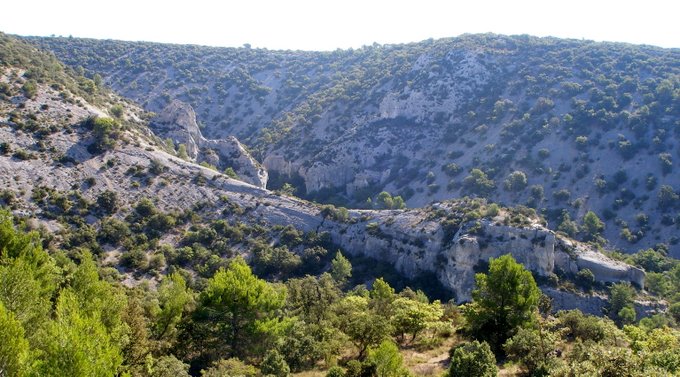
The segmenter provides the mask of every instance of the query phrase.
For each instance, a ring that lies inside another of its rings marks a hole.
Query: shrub
[[[658,196],[658,203],[659,207],[663,210],[667,210],[671,208],[675,207],[680,199],[680,197],[674,190],[671,186],[666,185],[662,185],[659,191]]]
[[[661,167],[663,175],[666,175],[672,172],[672,157],[670,153],[662,153],[658,155],[661,165]]]
[[[489,346],[486,342],[473,341],[473,342],[464,343],[454,348],[450,351],[451,359],[451,363],[446,376],[449,377],[495,377],[498,372],[496,365],[496,359]]]
[[[201,377],[217,377],[232,376],[251,377],[255,377],[259,375],[258,371],[255,367],[246,364],[236,358],[231,358],[229,359],[223,359],[213,364],[211,368],[201,371]]]
[[[442,166],[442,170],[447,176],[452,177],[458,174],[461,170],[460,166],[458,164],[454,163],[449,163],[447,164]]]
[[[485,172],[475,168],[471,170],[469,175],[464,178],[463,183],[463,187],[467,193],[474,194],[481,196],[486,196],[492,192],[495,188],[495,184],[493,180],[489,179]]]
[[[566,189],[562,189],[553,193],[553,197],[558,201],[568,201],[571,195],[570,191]]]
[[[520,363],[526,368],[529,375],[534,376],[546,376],[556,360],[553,352],[556,342],[556,338],[554,334],[547,331],[541,331],[533,329],[522,328],[511,338],[505,343],[504,348],[509,358]]]
[[[513,191],[517,192],[523,190],[527,185],[527,177],[525,173],[521,171],[514,171],[508,176],[504,183],[506,190]]]
[[[107,190],[98,195],[97,200],[97,204],[100,209],[101,210],[108,214],[112,214],[116,212],[118,208],[118,200],[117,193],[112,191]]]
[[[122,105],[118,104],[116,104],[110,108],[110,113],[116,118],[120,118],[122,117],[124,113],[124,109]]]
[[[560,327],[567,329],[566,336],[583,340],[589,340],[597,342],[602,341],[606,336],[606,332],[607,330],[601,319],[591,315],[585,315],[579,310],[571,310],[567,311],[560,311],[557,316],[558,318]]]
[[[399,349],[395,343],[390,340],[384,340],[377,348],[369,350],[367,361],[375,365],[377,376],[394,377],[403,375],[403,365],[402,367],[403,358],[399,351]]]
[[[591,270],[586,268],[579,271],[576,276],[578,284],[584,288],[585,290],[589,291],[591,290],[593,286],[595,281],[595,277]]]
[[[85,126],[93,131],[94,142],[91,146],[90,151],[95,153],[113,149],[117,145],[117,141],[121,134],[121,128],[117,121],[111,118],[102,118],[94,116],[89,118],[85,121]]]
[[[345,377],[345,373],[343,369],[341,367],[337,366],[332,366],[327,372],[326,377]]]
[[[283,357],[278,351],[274,350],[269,350],[265,356],[260,366],[261,371],[263,375],[271,375],[277,377],[287,377],[290,373],[290,369],[288,365]]]
[[[37,85],[36,81],[31,79],[32,80],[27,80],[22,87],[22,90],[25,97],[31,99],[35,97],[37,93]]]

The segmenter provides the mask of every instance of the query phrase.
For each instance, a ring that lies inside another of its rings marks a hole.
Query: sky
[[[251,0],[247,1],[213,0],[178,1],[174,0],[7,0],[2,6],[3,15],[17,15],[0,19],[0,31],[11,34],[47,36],[51,35],[109,39],[134,40],[236,47],[248,44],[255,48],[303,50],[328,50],[355,48],[375,43],[386,44],[415,42],[431,38],[452,37],[467,33],[527,34],[531,35],[646,44],[664,47],[680,48],[680,0],[617,1],[603,0],[513,0],[448,0],[389,1],[377,0]]]

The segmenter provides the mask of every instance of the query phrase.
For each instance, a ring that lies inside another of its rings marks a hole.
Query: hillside
[[[516,376],[536,366],[526,353],[541,344],[568,352],[543,354],[541,368],[563,374],[577,367],[590,371],[624,366],[639,375],[677,372],[678,275],[680,266],[662,247],[626,258],[601,253],[595,215],[586,215],[588,243],[551,231],[531,207],[501,206],[482,198],[462,198],[401,210],[398,199],[387,194],[377,195],[377,204],[394,209],[351,209],[314,203],[292,196],[290,185],[276,191],[266,190],[268,174],[237,138],[211,134],[198,122],[193,107],[175,99],[154,115],[109,90],[99,76],[72,69],[24,41],[0,33],[0,371],[9,375],[128,375],[139,376],[240,375],[288,375],[292,371],[305,375],[376,376],[381,367],[402,375],[437,375],[458,362],[449,352],[466,352],[477,344],[485,353],[486,367]],[[510,309],[517,312],[499,322],[486,314]]]
[[[475,271],[491,258],[510,252],[538,275],[547,278],[556,274],[567,280],[583,269],[590,269],[598,282],[629,281],[644,287],[644,273],[640,270],[609,259],[585,244],[575,243],[546,229],[533,211],[526,208],[504,209],[481,200],[466,199],[409,210],[351,210],[319,205],[245,183],[219,171],[210,163],[196,164],[190,147],[184,154],[154,134],[149,126],[176,134],[190,134],[192,140],[203,140],[191,107],[179,105],[148,122],[149,114],[98,86],[92,91],[90,101],[67,89],[54,85],[57,78],[65,83],[89,80],[63,69],[56,61],[54,77],[40,76],[30,97],[22,90],[29,81],[21,65],[8,59],[2,77],[5,93],[1,106],[2,114],[0,170],[3,188],[3,201],[17,212],[43,219],[50,229],[59,233],[54,245],[69,248],[87,247],[100,253],[101,260],[114,267],[122,267],[127,279],[143,270],[156,273],[180,267],[195,272],[207,267],[206,277],[223,263],[221,259],[241,254],[257,263],[262,260],[261,270],[276,276],[281,263],[292,259],[297,274],[305,270],[298,264],[308,248],[321,245],[321,241],[305,242],[298,239],[314,239],[325,234],[325,254],[339,247],[351,255],[367,257],[394,267],[404,278],[415,279],[431,276],[458,301],[469,300]],[[178,256],[162,248],[164,243],[174,247],[190,246],[181,250],[198,257]],[[48,57],[37,51],[20,51],[27,61]],[[227,164],[246,157],[222,152],[219,157]],[[22,42],[4,38],[7,45],[30,48]],[[314,271],[324,270],[325,265],[309,266]],[[156,260],[155,268],[148,267],[150,260]]]
[[[89,75],[99,74],[115,91],[142,104],[145,109],[159,113],[173,100],[181,100],[195,108],[199,124],[207,137],[220,138],[233,135],[246,144],[269,171],[269,188],[280,188],[285,181],[294,185],[302,197],[363,208],[383,190],[403,197],[410,208],[431,202],[475,194],[506,205],[527,204],[546,216],[550,225],[579,238],[578,226],[587,212],[594,211],[605,225],[603,234],[610,246],[631,252],[665,242],[676,257],[680,256],[676,227],[680,179],[673,171],[673,162],[678,160],[678,120],[680,116],[680,51],[643,46],[521,36],[467,35],[453,39],[431,40],[409,45],[375,45],[353,50],[323,53],[204,47],[64,38],[34,38],[29,40],[51,51],[71,67],[83,67]]]

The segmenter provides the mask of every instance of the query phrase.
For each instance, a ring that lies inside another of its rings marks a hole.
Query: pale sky
[[[11,34],[48,36],[53,35],[110,39],[134,40],[236,47],[248,43],[255,47],[274,49],[331,50],[339,48],[356,48],[376,42],[382,44],[415,42],[430,38],[451,37],[466,33],[524,34],[605,41],[615,41],[680,48],[680,0],[615,1],[607,0],[571,0],[567,1],[505,0],[448,0],[391,1],[375,0],[251,0],[247,1],[207,0],[180,1],[134,0],[99,1],[95,0],[5,0],[1,7],[4,15],[0,21],[0,31]]]

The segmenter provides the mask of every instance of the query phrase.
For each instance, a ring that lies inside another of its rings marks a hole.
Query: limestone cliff
[[[439,203],[427,209],[399,211],[362,211],[354,213],[357,221],[333,232],[336,241],[349,252],[388,262],[407,277],[414,278],[425,272],[434,273],[443,286],[454,292],[457,303],[470,300],[476,271],[483,270],[490,258],[496,258],[507,253],[512,254],[515,259],[537,275],[547,277],[553,274],[570,275],[586,268],[590,269],[599,283],[628,281],[640,287],[644,286],[645,273],[638,268],[612,260],[604,255],[585,246],[561,239],[555,233],[536,223],[525,226],[503,225],[506,216],[502,214],[494,218],[462,221],[454,233],[444,227],[442,216],[458,210],[454,203]]]
[[[151,127],[159,136],[171,139],[175,145],[181,144],[185,146],[188,157],[191,161],[198,162],[206,161],[212,165],[223,168],[232,167],[241,180],[262,188],[266,187],[268,176],[266,169],[259,164],[239,141],[233,136],[215,140],[207,140],[202,134],[196,120],[196,114],[191,106],[175,99],[157,116]]]

